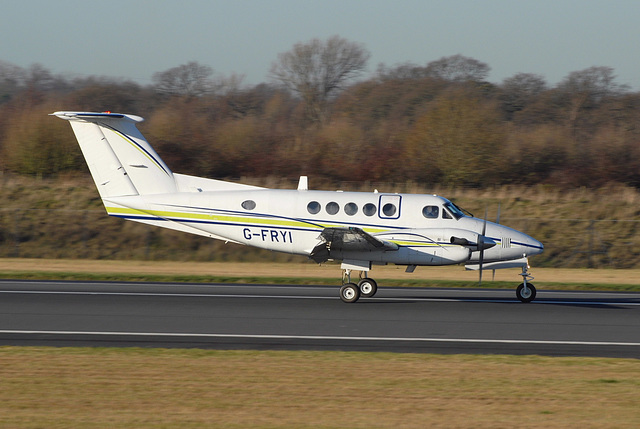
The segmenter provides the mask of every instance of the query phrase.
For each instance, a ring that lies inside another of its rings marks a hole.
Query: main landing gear
[[[524,303],[528,303],[534,300],[536,296],[536,289],[532,283],[528,283],[535,278],[528,273],[528,265],[524,265],[522,268],[522,273],[520,274],[523,278],[523,282],[517,287],[516,291],[516,295],[519,300]]]
[[[348,303],[354,303],[361,297],[369,298],[374,296],[377,291],[377,283],[372,279],[366,277],[366,272],[362,271],[360,273],[360,279],[357,284],[352,282],[351,281],[351,269],[344,269],[343,277],[342,281],[343,285],[340,290],[340,297],[343,302]]]

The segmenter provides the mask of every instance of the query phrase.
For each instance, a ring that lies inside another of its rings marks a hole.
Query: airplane
[[[394,264],[407,267],[406,272],[413,272],[417,266],[432,266],[464,264],[467,269],[479,270],[481,283],[483,270],[520,267],[523,281],[515,291],[520,302],[532,302],[537,295],[529,270],[528,257],[543,253],[543,243],[517,230],[473,216],[442,196],[383,192],[353,192],[309,190],[307,176],[301,176],[297,189],[272,189],[226,181],[192,176],[172,172],[135,126],[144,119],[136,115],[105,112],[58,111],[50,115],[69,121],[108,214],[115,217],[264,249],[306,256],[318,263],[334,260],[341,261],[342,279],[339,298],[346,303],[354,303],[361,297],[369,298],[376,294],[379,285],[367,275],[374,265]],[[357,284],[351,280],[352,270],[360,273]]]

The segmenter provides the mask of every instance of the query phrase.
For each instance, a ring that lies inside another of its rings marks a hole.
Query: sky
[[[296,44],[316,38],[324,40],[334,35],[362,44],[371,54],[367,71],[372,74],[380,63],[390,66],[408,62],[423,65],[446,56],[460,54],[484,62],[492,68],[487,80],[496,83],[519,72],[541,74],[550,85],[555,85],[572,72],[595,66],[613,67],[618,82],[640,91],[640,57],[637,52],[640,41],[640,0],[288,0],[111,0],[107,1],[71,0],[0,0],[0,60],[22,67],[38,63],[55,73],[74,77],[95,76],[128,79],[148,85],[154,73],[194,61],[212,68],[219,75],[243,74],[245,86],[269,82],[268,71],[280,53],[288,51]]]

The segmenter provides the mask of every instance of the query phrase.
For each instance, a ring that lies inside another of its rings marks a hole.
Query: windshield
[[[454,204],[448,201],[444,205],[444,206],[455,218],[457,220],[464,216],[464,215],[463,211]]]

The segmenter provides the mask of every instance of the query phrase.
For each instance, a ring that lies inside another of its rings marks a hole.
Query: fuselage
[[[319,241],[319,235],[325,228],[356,227],[381,240],[397,245],[397,249],[380,252],[338,252],[331,256],[336,259],[348,259],[409,265],[442,265],[474,262],[479,260],[480,249],[476,246],[484,228],[484,262],[513,260],[541,253],[544,248],[541,243],[525,234],[508,227],[466,215],[447,199],[436,195],[300,190],[283,190],[259,188],[249,188],[245,190],[202,191],[111,198],[104,202],[110,215],[200,234],[220,239],[271,250],[309,256]]]

